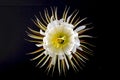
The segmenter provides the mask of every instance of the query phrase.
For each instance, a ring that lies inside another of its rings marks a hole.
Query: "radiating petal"
[[[82,25],[84,26],[80,26],[74,30],[77,32],[80,31],[83,29],[85,29],[86,26]]]

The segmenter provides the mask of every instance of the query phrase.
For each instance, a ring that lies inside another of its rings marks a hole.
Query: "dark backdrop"
[[[97,4],[95,0],[25,0],[27,1],[21,0],[13,0],[9,1],[3,0],[4,1],[0,1],[0,77],[1,79],[0,80],[4,80],[7,78],[12,80],[13,79],[18,80],[16,79],[20,79],[25,80],[23,79],[32,80],[55,80],[59,79],[64,80],[96,80],[101,79],[103,78],[103,74],[102,69],[103,69],[102,62],[102,53],[101,53],[98,51],[97,50],[98,46],[95,51],[95,56],[91,58],[91,59],[87,64],[87,65],[83,70],[78,73],[73,73],[72,71],[67,74],[66,77],[62,76],[60,77],[56,76],[52,77],[48,76],[44,73],[40,70],[42,69],[35,68],[35,65],[31,62],[29,61],[29,57],[25,55],[28,52],[34,50],[34,45],[29,43],[24,40],[25,36],[25,31],[27,28],[27,26],[32,25],[33,27],[33,22],[30,20],[35,17],[33,16],[35,15],[39,15],[39,11],[43,11],[44,8],[48,8],[51,6],[57,6],[60,13],[63,11],[66,5],[71,7],[71,11],[73,11],[75,9],[79,9],[80,11],[80,16],[83,17],[88,17],[88,21],[89,20],[94,24],[95,28],[95,34],[98,34],[97,27],[98,29],[99,25],[97,25],[97,21],[98,17],[97,16]]]

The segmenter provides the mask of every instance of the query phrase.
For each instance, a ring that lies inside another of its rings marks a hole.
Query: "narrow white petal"
[[[43,53],[46,55],[50,54],[49,53],[47,50]]]
[[[60,60],[63,60],[64,58],[64,56],[62,55],[58,55],[58,59]]]
[[[51,57],[55,57],[56,55],[53,53],[49,52],[49,54]]]
[[[77,47],[77,50],[78,48],[81,52],[82,51],[84,50],[80,47]]]
[[[53,22],[54,18],[54,16],[52,16],[50,21]]]
[[[75,30],[74,33],[74,37],[78,37],[78,34]]]
[[[73,58],[72,57],[72,55],[68,55],[69,59]]]
[[[34,44],[38,47],[44,46],[43,45],[43,44]]]
[[[58,57],[58,67],[59,75],[61,73],[60,66],[60,59]]]
[[[59,22],[62,23],[63,23],[64,19],[60,19]]]
[[[58,25],[58,23],[59,25],[58,20],[56,20],[52,22],[52,25],[53,27]]]
[[[54,57],[52,57],[51,65],[52,63],[55,67],[56,57],[55,55]]]
[[[69,69],[69,65],[67,60],[65,56],[65,62],[67,66],[67,69]]]
[[[75,40],[75,44],[77,48],[78,47],[80,46],[80,41],[77,37]]]
[[[68,51],[64,54],[69,55],[71,55],[71,53],[72,52]]]
[[[77,32],[85,28],[87,26],[84,25],[82,26],[80,26],[74,30]]]
[[[44,62],[40,67],[42,67],[46,64],[50,57],[48,56],[46,60]]]
[[[76,51],[76,47],[75,44],[72,50],[73,53],[77,52]]]
[[[67,18],[67,24],[69,22],[72,15]]]
[[[43,35],[45,35],[45,31],[44,33],[41,29],[40,32],[40,34]]]

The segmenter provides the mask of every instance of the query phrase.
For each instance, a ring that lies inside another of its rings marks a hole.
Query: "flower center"
[[[46,35],[43,40],[44,46],[43,44],[44,49],[45,49],[51,53],[55,53],[56,55],[60,54],[60,55],[64,52],[69,52],[73,49],[75,42],[74,44],[75,38],[75,37],[74,33],[73,28],[69,27],[73,25],[64,22],[63,24],[63,22],[59,25],[57,24],[61,21],[54,21],[50,23],[49,23],[47,27],[47,29],[45,33]]]
[[[56,47],[59,48],[63,45],[61,44],[64,44],[65,40],[65,36],[61,37],[61,36],[57,38],[56,41]]]
[[[57,41],[59,44],[63,44],[65,39],[65,36],[62,37],[58,38],[57,37]]]

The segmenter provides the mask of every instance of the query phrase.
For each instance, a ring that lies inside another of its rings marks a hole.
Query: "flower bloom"
[[[85,54],[88,53],[90,54],[93,51],[84,45],[85,44],[87,44],[93,46],[92,44],[86,42],[81,38],[92,38],[92,36],[86,35],[81,35],[86,31],[91,29],[93,28],[86,28],[86,25],[78,26],[81,22],[85,20],[87,18],[80,19],[76,17],[79,11],[75,10],[69,17],[68,14],[69,8],[65,8],[63,15],[61,19],[58,19],[57,12],[57,8],[51,9],[52,14],[51,17],[46,8],[44,12],[45,14],[44,18],[40,12],[40,14],[42,22],[37,16],[35,21],[34,19],[33,21],[35,24],[40,30],[41,31],[37,31],[30,28],[28,28],[31,32],[31,33],[26,32],[28,33],[28,36],[32,38],[32,40],[28,40],[26,41],[32,42],[36,43],[35,44],[38,48],[39,49],[35,51],[30,53],[31,54],[38,54],[37,56],[31,59],[32,60],[40,59],[37,65],[38,66],[42,67],[46,65],[47,65],[47,68],[46,68],[48,71],[49,72],[51,68],[53,73],[55,69],[55,67],[57,64],[59,75],[62,71],[65,73],[67,68],[69,70],[71,65],[73,68],[73,69],[78,71],[78,67],[84,66],[85,61],[88,60],[88,59]]]

